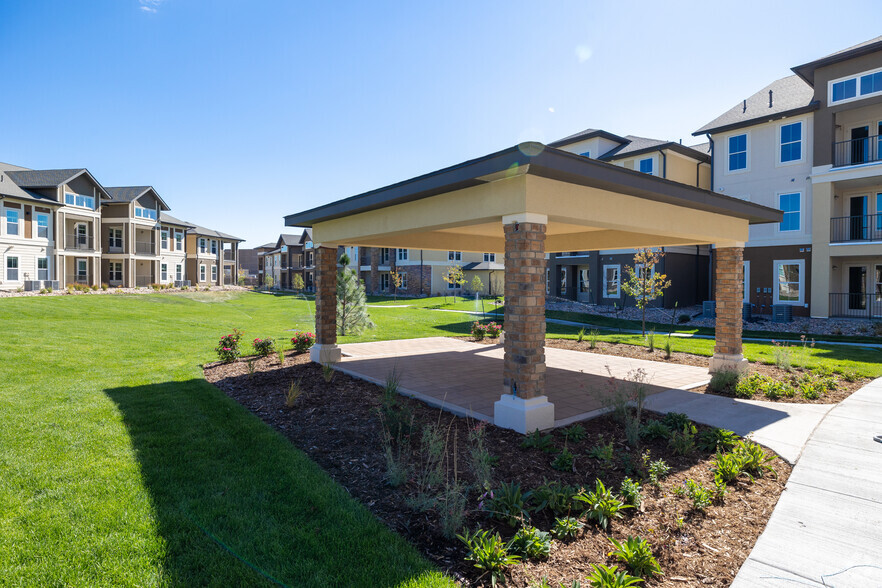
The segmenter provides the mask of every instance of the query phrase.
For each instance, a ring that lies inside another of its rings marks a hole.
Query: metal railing
[[[863,138],[853,139],[845,141],[835,142],[833,146],[834,167],[854,165],[873,162],[882,160],[882,150],[880,150],[882,139],[882,135],[874,135]]]
[[[136,241],[135,246],[135,253],[140,254],[152,255],[156,254],[155,242]]]
[[[830,293],[830,317],[877,318],[882,317],[882,293]]]
[[[66,274],[65,279],[65,284],[88,284],[88,274]]]
[[[65,234],[65,248],[70,249],[88,251],[94,251],[94,240],[92,235]]]
[[[149,276],[136,276],[135,281],[135,287],[147,287],[151,285],[154,281],[152,277],[148,275]]]
[[[223,259],[226,261],[234,261],[233,251],[229,250],[225,250],[223,255]]]
[[[831,232],[830,243],[837,243],[855,241],[882,241],[882,214],[867,214],[869,215],[838,217],[831,218]]]

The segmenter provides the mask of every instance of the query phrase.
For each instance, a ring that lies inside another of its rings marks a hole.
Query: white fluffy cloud
[[[590,59],[592,55],[592,49],[586,45],[580,45],[575,48],[575,53],[579,62],[582,63]]]
[[[159,7],[164,0],[139,0],[139,7],[141,11],[152,13],[156,13]]]

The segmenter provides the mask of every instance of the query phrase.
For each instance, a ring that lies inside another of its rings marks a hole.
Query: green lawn
[[[216,338],[237,326],[250,338],[257,336],[287,337],[290,327],[312,328],[311,306],[290,297],[194,293],[132,296],[118,295],[0,299],[0,317],[6,332],[0,344],[0,478],[0,584],[27,586],[196,585],[235,586],[276,582],[291,586],[449,586],[415,550],[389,531],[286,440],[202,379],[200,364],[212,360]],[[397,322],[376,316],[385,331]],[[438,334],[426,324],[424,334]]]

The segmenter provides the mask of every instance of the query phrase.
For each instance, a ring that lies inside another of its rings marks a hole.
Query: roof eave
[[[819,101],[813,101],[807,105],[761,117],[758,117],[747,120],[711,128],[702,128],[692,133],[693,136],[706,135],[744,128],[788,117],[815,111],[820,107]]]
[[[597,158],[601,161],[615,161],[635,156],[667,149],[677,152],[685,156],[693,158],[704,163],[709,163],[711,160],[710,155],[675,142],[668,142],[656,146],[648,147],[620,154],[616,154],[609,157],[603,157]]]
[[[792,71],[812,87],[814,87],[814,73],[818,68],[855,58],[882,50],[882,41],[878,41],[874,43],[855,48],[851,50],[837,53],[800,65],[791,68]]]

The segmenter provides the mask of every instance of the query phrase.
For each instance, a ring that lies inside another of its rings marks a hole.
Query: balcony
[[[234,254],[233,256],[233,251],[229,250],[225,250],[223,253],[223,259],[226,261],[235,261]]]
[[[79,273],[75,274],[66,274],[65,279],[65,284],[81,284],[88,285],[89,281],[88,274]]]
[[[145,241],[136,241],[135,246],[135,250],[136,254],[143,255],[155,255],[156,251],[155,242]]]
[[[65,249],[69,250],[90,251],[94,251],[94,239],[92,235],[74,234],[65,234]]]
[[[831,243],[866,242],[882,241],[882,214],[870,214],[869,215],[838,217],[831,218]]]
[[[833,151],[834,167],[849,166],[882,161],[882,135],[876,135],[863,138],[853,139],[833,143]]]
[[[882,317],[882,293],[830,293],[830,317],[860,318],[867,319],[878,318]]]
[[[152,276],[146,275],[136,275],[135,280],[135,286],[140,288],[141,287],[149,287],[154,281]]]

